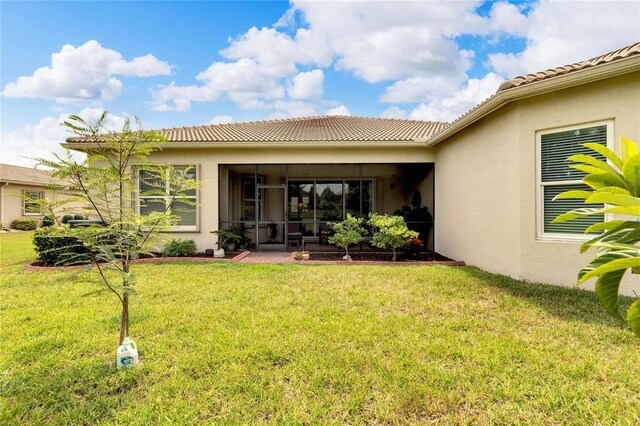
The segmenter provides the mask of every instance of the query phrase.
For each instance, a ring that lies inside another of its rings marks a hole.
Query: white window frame
[[[584,234],[573,234],[544,232],[544,192],[543,190],[545,186],[583,184],[582,180],[561,181],[549,182],[542,182],[542,161],[541,154],[542,136],[548,134],[606,125],[606,146],[614,151],[614,119],[607,119],[605,120],[595,121],[560,127],[548,128],[536,131],[536,213],[537,218],[536,233],[536,237],[538,241],[574,242],[579,243],[592,239],[594,235]],[[605,221],[611,220],[611,214],[605,214]],[[611,164],[608,160],[607,163]]]
[[[35,204],[37,205],[38,204],[34,202],[30,202],[26,200],[26,194],[29,193],[35,194],[35,193],[39,194],[40,200],[44,199],[44,191],[39,191],[23,190],[23,215],[26,216],[43,216],[43,215],[41,211],[35,212],[28,212],[27,209],[27,205]]]
[[[186,196],[187,199],[191,199],[196,203],[194,207],[195,209],[195,217],[196,221],[195,225],[177,225],[170,228],[167,232],[200,232],[200,208],[199,201],[200,197],[199,190],[197,188],[195,196]],[[141,215],[140,210],[141,205],[140,200],[151,199],[157,200],[164,198],[165,205],[170,202],[169,192],[170,192],[169,182],[166,181],[165,195],[164,197],[159,195],[143,196],[140,195],[140,171],[139,168],[136,172],[137,192],[136,213]],[[166,164],[165,166],[176,168],[184,168],[193,167],[196,173],[196,180],[200,179],[200,164]],[[164,173],[168,172],[165,168]]]

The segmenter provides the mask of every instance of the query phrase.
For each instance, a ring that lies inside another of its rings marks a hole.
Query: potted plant
[[[215,231],[211,231],[211,233],[217,236],[217,240],[216,245],[218,249],[214,251],[214,258],[224,258],[225,254],[225,249],[229,248],[229,244],[233,243],[234,245],[243,238],[233,232],[226,230],[217,230]]]
[[[295,254],[294,257],[295,260],[309,260],[310,258],[310,254],[309,252],[304,250],[304,239],[299,249]]]
[[[250,240],[246,235],[246,230],[244,226],[236,226],[228,229],[228,231],[235,234],[239,237],[238,241],[229,244],[228,249],[232,251],[235,249],[242,251],[246,250],[248,244]]]

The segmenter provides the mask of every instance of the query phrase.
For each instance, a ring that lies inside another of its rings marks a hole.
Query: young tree
[[[587,173],[582,181],[592,189],[583,191],[574,190],[559,194],[555,199],[577,198],[584,199],[585,204],[604,204],[604,207],[591,207],[576,209],[560,215],[552,222],[557,223],[597,214],[609,213],[625,215],[619,219],[597,223],[586,229],[584,233],[598,233],[598,235],[583,244],[580,249],[582,253],[593,247],[597,249],[594,260],[579,271],[578,278],[578,285],[596,277],[595,291],[600,303],[611,316],[622,319],[618,298],[619,287],[623,276],[628,269],[636,272],[640,271],[640,155],[636,144],[623,137],[621,141],[621,158],[606,146],[590,142],[583,145],[607,158],[610,163],[598,159],[593,156],[581,154],[569,156],[569,160],[575,163],[572,167]],[[627,310],[626,315],[627,322],[636,335],[640,336],[640,299],[636,299]]]
[[[87,160],[78,162],[68,153],[66,159],[56,155],[56,160],[37,159],[40,165],[50,169],[54,177],[65,183],[68,202],[80,205],[83,212],[102,224],[87,232],[76,232],[69,228],[69,233],[85,247],[88,256],[97,273],[97,280],[117,297],[121,305],[121,318],[119,344],[129,335],[129,300],[135,289],[135,276],[131,268],[132,262],[142,254],[156,250],[159,242],[165,237],[160,231],[166,230],[177,223],[180,217],[171,210],[172,205],[185,205],[192,209],[195,203],[185,195],[186,191],[197,189],[201,184],[188,176],[188,171],[150,162],[147,157],[162,146],[164,138],[150,131],[143,130],[140,121],[136,118],[136,129],[132,128],[130,119],[126,119],[122,129],[116,132],[105,128],[106,112],[95,122],[87,122],[77,115],[62,124],[87,145]],[[153,202],[158,204],[148,216],[139,214],[136,205],[142,202],[141,195],[158,197]],[[43,209],[49,211],[53,210],[46,205],[47,201],[43,199]],[[139,180],[143,183],[144,191],[139,190]]]
[[[352,260],[348,252],[349,245],[359,244],[362,239],[362,237],[368,233],[362,226],[364,219],[354,217],[350,214],[349,213],[344,221],[336,223],[328,223],[335,232],[335,234],[328,239],[329,243],[345,249],[345,255],[343,259],[348,261]]]
[[[408,243],[418,238],[419,233],[408,228],[402,216],[394,216],[382,215],[375,213],[369,213],[369,224],[378,231],[373,234],[372,243],[375,246],[381,248],[392,248],[393,252],[393,261],[396,261],[396,249],[402,247]]]

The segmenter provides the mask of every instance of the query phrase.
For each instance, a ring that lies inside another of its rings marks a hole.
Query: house
[[[589,223],[550,224],[552,217],[577,206],[580,202],[553,202],[556,193],[580,185],[580,175],[569,168],[565,157],[582,150],[581,143],[594,140],[617,150],[621,134],[640,142],[640,42],[596,58],[513,79],[502,84],[494,95],[451,123],[340,116],[313,117],[176,128],[157,131],[169,140],[161,152],[153,154],[153,160],[181,166],[193,166],[192,174],[206,183],[200,191],[191,195],[201,206],[184,216],[175,231],[180,237],[194,239],[201,250],[212,246],[211,230],[234,227],[243,230],[258,250],[290,250],[304,240],[311,248],[325,244],[326,222],[341,219],[347,213],[365,215],[369,212],[393,213],[404,206],[420,205],[425,213],[414,222],[422,228],[430,249],[489,271],[534,281],[573,286],[578,269],[590,260],[591,254],[579,255],[578,244],[586,239],[582,232]],[[70,137],[64,145],[79,150],[91,149],[90,142]]]
[[[56,195],[46,187],[54,182],[51,176],[45,171],[5,164],[0,164],[0,222],[3,226],[8,228],[15,219],[22,218],[34,218],[41,220],[43,215],[38,206],[35,202],[26,201],[25,195],[33,199],[53,199]]]

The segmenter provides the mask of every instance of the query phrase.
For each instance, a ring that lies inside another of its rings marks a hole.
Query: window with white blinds
[[[543,236],[561,236],[584,235],[584,230],[591,225],[604,220],[604,215],[597,215],[557,224],[551,223],[558,215],[574,209],[586,207],[583,199],[568,199],[553,201],[554,197],[563,192],[571,190],[584,190],[589,188],[581,182],[586,173],[569,167],[573,163],[568,161],[568,157],[575,154],[587,154],[604,161],[607,161],[603,156],[583,146],[584,143],[597,143],[607,146],[608,132],[606,123],[601,125],[540,134],[540,169],[541,205],[542,209],[541,232]],[[587,207],[598,207],[603,205],[590,205]]]

